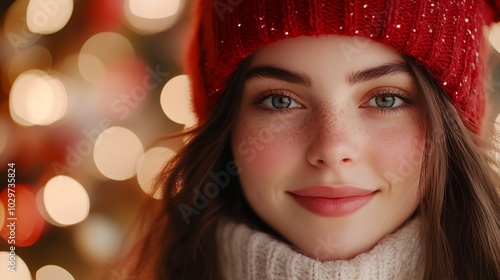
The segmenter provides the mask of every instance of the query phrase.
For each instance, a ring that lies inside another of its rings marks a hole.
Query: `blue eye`
[[[384,108],[390,108],[397,107],[401,106],[404,102],[401,98],[393,95],[380,95],[372,98],[368,103],[368,105],[375,107]]]
[[[301,108],[302,106],[291,97],[283,93],[275,93],[269,92],[271,93],[265,93],[261,96],[259,96],[255,103],[267,109],[273,110],[277,110],[295,108]]]
[[[406,92],[401,90],[389,88],[390,89],[382,89],[375,92],[373,94],[369,100],[365,105],[367,107],[372,107],[376,109],[385,110],[393,110],[405,107],[405,105],[412,105],[414,102],[413,98]]]
[[[294,105],[296,108],[298,104],[289,97],[283,96],[271,96],[263,100],[261,104],[265,106],[277,109],[284,109],[289,108]]]

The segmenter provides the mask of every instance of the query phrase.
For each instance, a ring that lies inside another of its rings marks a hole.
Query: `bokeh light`
[[[110,261],[115,258],[119,250],[123,236],[123,234],[117,226],[108,218],[99,214],[93,214],[87,218],[84,222],[78,225],[74,236],[76,245],[81,254],[89,261],[104,263]]]
[[[167,82],[162,90],[160,98],[161,106],[165,114],[172,120],[178,123],[183,124],[187,127],[195,125],[197,121],[191,104],[191,92],[189,79],[187,75],[178,75]]]
[[[61,224],[55,221],[48,213],[45,207],[44,197],[44,193],[45,187],[41,187],[38,191],[36,195],[36,202],[37,208],[39,212],[45,221],[55,226],[60,227],[65,227],[66,225]]]
[[[496,51],[498,53],[500,53],[500,23],[496,23],[491,25],[488,32],[488,38],[490,43]]]
[[[76,224],[84,220],[88,215],[90,207],[90,202],[89,197],[86,191],[80,183],[72,178],[64,175],[58,175],[48,181],[44,188],[43,195],[44,207],[51,218],[59,224],[65,226]]]
[[[73,10],[73,0],[56,1],[56,0],[49,1],[45,0],[29,0],[26,16],[28,28],[32,33],[47,34],[51,34],[63,29],[71,17]]]
[[[10,111],[12,119],[22,125],[49,125],[62,118],[66,112],[68,100],[66,89],[59,79],[50,76],[44,72],[39,70],[30,70],[22,74],[17,78],[12,87],[9,101]]]
[[[28,121],[29,115],[27,107],[28,100],[27,98],[31,90],[32,86],[38,82],[38,80],[43,72],[41,71],[28,71],[19,76],[14,83],[11,89],[9,100],[9,109],[11,118],[18,124],[25,126],[31,126],[34,124]]]
[[[171,0],[167,1],[157,0],[125,0],[124,13],[125,18],[131,29],[140,34],[151,34],[160,32],[170,28],[176,23],[179,17],[183,2],[180,0]]]
[[[149,19],[156,19],[169,17],[177,14],[180,8],[180,0],[172,0],[168,1],[160,0],[128,0],[128,7],[131,13],[139,17]]]
[[[94,160],[99,171],[105,176],[114,180],[125,180],[133,177],[136,173],[136,164],[138,159],[144,152],[143,146],[139,138],[131,131],[122,127],[110,127],[100,134],[95,144],[94,151]]]
[[[21,247],[25,247],[33,245],[40,237],[43,231],[44,223],[45,223],[36,206],[36,196],[31,191],[29,186],[21,184],[16,184],[13,201],[8,201],[8,188],[5,188],[0,194],[0,198],[4,203],[3,205],[5,213],[5,223],[10,223],[11,222],[15,223],[15,245]],[[7,226],[1,228],[0,234],[3,239],[7,240],[11,237],[10,230]],[[10,202],[13,202],[14,209],[12,213],[8,207]]]
[[[85,80],[95,85],[101,85],[104,79],[107,66],[121,57],[128,57],[134,55],[135,51],[131,43],[127,38],[120,34],[112,32],[102,32],[93,36],[85,42],[80,51],[78,61],[79,69],[82,76]]]
[[[101,84],[103,81],[105,76],[106,68],[105,64],[97,57],[94,55],[81,52],[78,58],[78,66],[81,74],[84,79],[89,82],[95,85]]]
[[[68,271],[63,268],[59,266],[53,265],[46,265],[39,269],[36,273],[36,280],[75,280],[75,279]]]
[[[150,196],[156,199],[162,199],[162,194],[160,190],[154,191],[154,184],[156,177],[161,171],[164,165],[172,159],[177,153],[171,149],[164,147],[155,147],[147,150],[139,159],[137,167],[137,177],[139,185],[144,192]]]
[[[0,279],[5,280],[32,280],[31,274],[29,268],[21,257],[17,253],[15,259],[15,272],[11,272],[8,268],[9,263],[13,257],[9,253],[11,252],[0,251],[0,263],[4,266],[0,270]]]

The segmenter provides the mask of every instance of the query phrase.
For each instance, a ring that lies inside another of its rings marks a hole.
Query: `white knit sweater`
[[[361,254],[350,260],[329,261],[323,262],[308,257],[296,251],[289,245],[265,233],[253,230],[244,224],[236,224],[232,222],[224,221],[219,225],[218,239],[220,251],[220,259],[225,280],[239,280],[250,279],[254,280],[277,279],[315,280],[324,279],[334,280],[355,279],[423,279],[423,269],[421,257],[421,240],[418,233],[418,220],[413,220],[405,225],[396,232],[387,236],[368,252]]]

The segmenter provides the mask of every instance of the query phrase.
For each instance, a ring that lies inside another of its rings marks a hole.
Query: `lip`
[[[288,192],[296,202],[307,210],[319,216],[332,217],[339,217],[349,215],[357,211],[363,207],[375,196],[378,191],[376,190],[369,190],[347,185],[343,185],[341,186],[311,186],[300,190]]]

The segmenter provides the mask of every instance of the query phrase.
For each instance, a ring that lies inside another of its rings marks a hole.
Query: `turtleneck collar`
[[[289,245],[265,233],[251,229],[246,224],[239,224],[226,220],[221,220],[218,232],[218,239],[220,251],[219,257],[222,270],[226,280],[231,280],[235,279],[242,280],[246,279],[259,280],[271,279],[275,280],[288,279],[306,280],[333,279],[338,280],[351,279],[423,279],[423,269],[421,256],[422,246],[420,235],[418,229],[419,220],[415,219],[406,224],[394,233],[387,236],[368,252],[361,254],[350,260],[327,261],[323,262],[306,256],[296,251]]]

